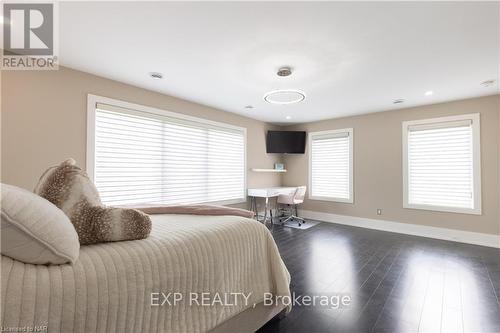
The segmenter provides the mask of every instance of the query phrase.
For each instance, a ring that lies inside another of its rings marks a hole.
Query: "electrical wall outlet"
[[[377,209],[377,215],[382,215],[382,209]]]

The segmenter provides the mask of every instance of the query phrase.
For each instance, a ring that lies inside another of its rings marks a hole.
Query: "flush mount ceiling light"
[[[432,91],[426,91],[425,94],[425,96],[429,96],[433,95],[434,92]]]
[[[282,105],[293,104],[303,101],[306,97],[305,93],[299,90],[289,89],[283,89],[281,90],[274,90],[269,92],[264,95],[264,100],[269,103]]]
[[[286,119],[289,120],[291,119],[291,116],[286,116]]]
[[[404,103],[405,100],[403,99],[395,99],[394,101],[393,99],[393,104],[399,104]]]
[[[162,74],[158,72],[150,72],[149,75],[151,78],[156,79],[161,79],[163,78],[163,74]]]

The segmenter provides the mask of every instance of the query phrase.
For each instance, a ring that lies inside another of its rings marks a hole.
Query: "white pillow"
[[[31,192],[11,185],[1,184],[1,254],[26,263],[37,264],[55,264],[74,263],[78,257],[80,246],[76,230],[65,213],[47,200]]]

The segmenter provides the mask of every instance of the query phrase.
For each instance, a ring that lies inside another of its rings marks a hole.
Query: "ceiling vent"
[[[495,80],[493,79],[489,80],[488,80],[481,82],[481,85],[484,87],[488,87],[492,86],[495,82]]]
[[[163,75],[161,73],[157,72],[150,72],[149,75],[151,78],[156,79],[162,79],[163,77]]]

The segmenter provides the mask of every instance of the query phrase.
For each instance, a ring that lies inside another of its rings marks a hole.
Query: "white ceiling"
[[[60,61],[66,66],[265,121],[276,123],[304,122],[499,93],[500,51],[500,3],[433,2],[366,2],[336,3],[258,2],[234,3],[113,2],[109,3],[83,2],[60,3]],[[294,105],[271,105],[262,100],[267,91],[284,88],[301,89],[308,95],[305,101]],[[284,64],[294,68],[292,76],[281,79],[275,73]],[[147,75],[152,71],[164,73],[164,80],[153,80]],[[479,83],[489,79],[497,79],[495,86],[485,88]],[[406,99],[404,104],[392,105],[392,99]],[[427,90],[435,91],[433,96],[423,96]],[[255,106],[252,110],[244,109],[245,105]]]

